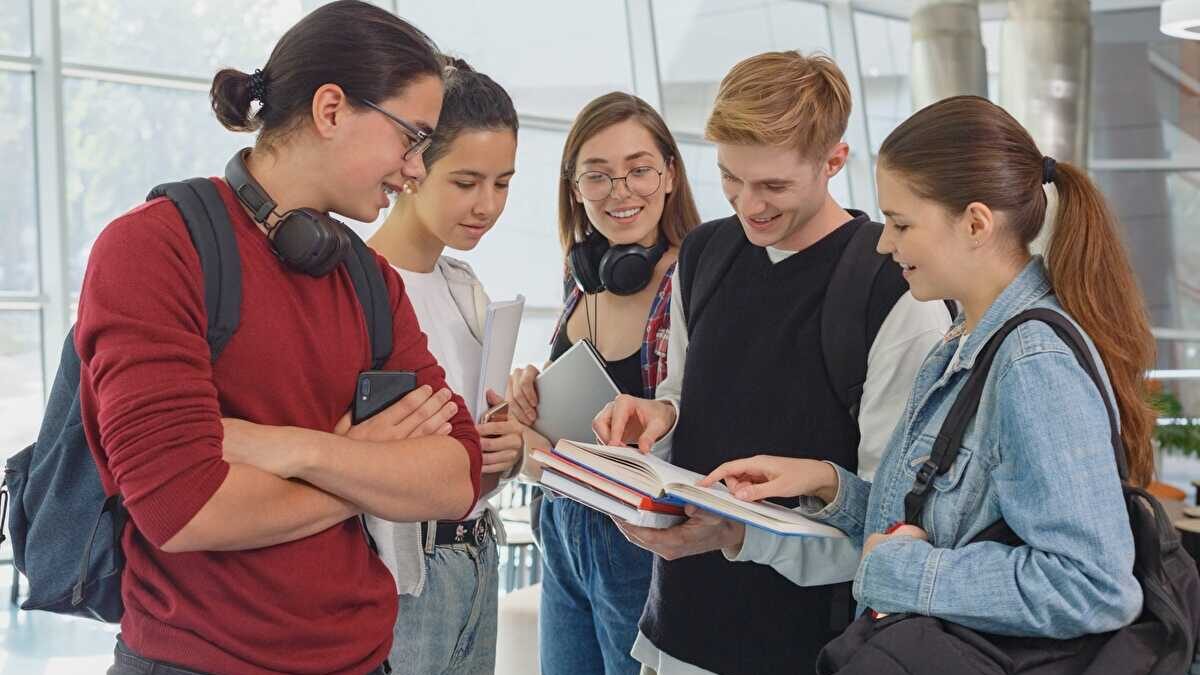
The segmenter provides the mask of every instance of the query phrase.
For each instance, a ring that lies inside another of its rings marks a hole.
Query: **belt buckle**
[[[473,533],[476,544],[481,546],[484,541],[487,534],[487,530],[488,524],[486,515],[477,519],[475,524]]]

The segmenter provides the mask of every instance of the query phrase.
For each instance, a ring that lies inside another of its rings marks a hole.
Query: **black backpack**
[[[863,222],[847,244],[836,265],[825,293],[825,306],[837,305],[842,311],[822,312],[820,330],[821,349],[827,374],[839,401],[853,419],[857,419],[867,371],[867,357],[881,324],[869,323],[867,315],[874,281],[890,258],[875,251],[884,226],[874,222]],[[689,328],[695,325],[706,305],[744,247],[750,245],[736,217],[712,223],[710,232],[699,231],[688,236],[691,246],[702,246],[691,269],[680,266],[680,292],[685,319]],[[946,301],[946,306],[952,319],[958,312],[952,302]]]
[[[118,622],[123,612],[120,587],[124,558],[120,537],[129,519],[120,494],[106,495],[83,431],[78,393],[81,363],[74,346],[73,328],[66,338],[37,441],[7,460],[0,498],[11,500],[8,531],[12,541],[15,565],[29,580],[29,596],[20,607]],[[147,201],[165,195],[181,213],[201,262],[208,329],[206,336],[214,362],[239,326],[241,297],[241,264],[232,224],[217,188],[208,178],[197,178],[161,185],[150,191]],[[375,255],[355,233],[345,228],[354,244],[344,260],[363,311],[370,338],[373,368],[382,368],[392,352],[392,320],[389,293]],[[3,526],[3,514],[0,510],[0,530]]]
[[[1128,470],[1115,412],[1084,339],[1075,326],[1058,311],[1033,308],[1007,321],[982,349],[974,367],[940,429],[930,457],[919,470],[914,485],[905,500],[905,522],[918,523],[932,480],[950,470],[968,425],[976,414],[991,364],[1005,337],[1021,323],[1034,320],[1048,324],[1069,347],[1105,400],[1115,455],[1135,545],[1134,573],[1144,592],[1143,613],[1131,624],[1115,631],[1065,640],[1008,637],[983,633],[934,617],[897,613],[876,621],[866,613],[823,650],[818,659],[817,672],[823,675],[900,675],[909,673],[1059,675],[1077,674],[1176,675],[1187,672],[1195,656],[1200,625],[1200,581],[1195,560],[1181,547],[1179,536],[1160,503],[1145,490],[1128,484]],[[994,541],[1017,547],[1024,544],[1002,519],[979,534],[972,541]]]

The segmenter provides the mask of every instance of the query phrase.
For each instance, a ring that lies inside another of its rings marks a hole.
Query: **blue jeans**
[[[539,627],[540,661],[543,675],[638,675],[641,666],[630,654],[638,629],[638,623],[648,596],[652,565],[652,554],[629,543],[608,516],[566,498],[542,499],[538,531],[543,553],[543,573]]]
[[[495,668],[498,600],[498,554],[495,539],[489,536],[485,545],[479,548],[467,544],[435,547],[432,553],[425,555],[426,575],[424,588],[419,596],[401,595],[389,661],[395,675],[493,675]]]

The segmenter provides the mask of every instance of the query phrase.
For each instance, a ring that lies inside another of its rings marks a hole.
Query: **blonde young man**
[[[605,441],[637,442],[644,452],[668,453],[673,463],[704,474],[726,461],[763,453],[821,459],[871,476],[905,403],[917,368],[951,323],[945,304],[914,301],[898,265],[874,252],[880,227],[863,212],[845,209],[829,194],[829,182],[845,165],[850,148],[842,140],[852,104],[845,78],[831,59],[792,52],[764,53],[737,64],[723,80],[705,134],[716,143],[724,191],[737,215],[702,225],[683,242],[676,271],[667,377],[653,402],[620,396],[596,418],[596,431]],[[621,526],[629,540],[657,554],[651,590],[633,652],[647,673],[740,675],[812,672],[819,649],[848,623],[853,606],[847,581],[853,578],[860,552],[846,540],[814,540],[806,555],[804,586],[796,585],[769,567],[776,541],[759,531],[695,512],[685,523],[664,531]],[[831,325],[865,338],[856,350],[852,338],[830,340]],[[847,388],[846,370],[866,375]]]

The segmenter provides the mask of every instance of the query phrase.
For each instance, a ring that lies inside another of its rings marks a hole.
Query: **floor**
[[[0,675],[103,675],[111,663],[113,646],[119,627],[86,619],[67,617],[40,612],[20,611],[10,603],[11,564],[0,565]]]

